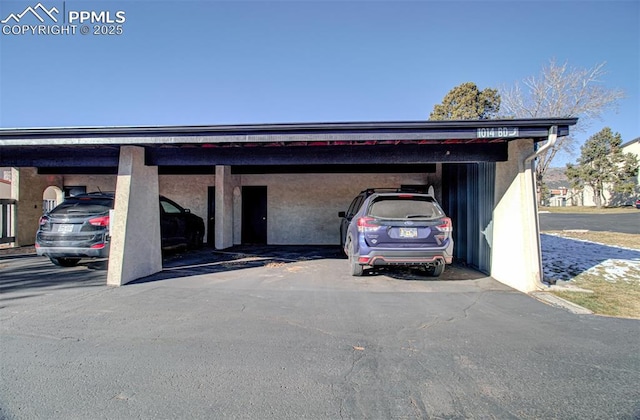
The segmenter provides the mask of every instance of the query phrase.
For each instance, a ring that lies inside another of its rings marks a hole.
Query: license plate
[[[417,238],[418,235],[417,228],[400,228],[399,235],[402,238]]]
[[[73,230],[73,225],[71,224],[60,224],[62,225],[58,225],[58,230],[56,230],[60,233],[71,233]]]

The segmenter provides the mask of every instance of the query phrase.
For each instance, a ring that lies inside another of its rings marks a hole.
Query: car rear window
[[[374,200],[370,206],[368,214],[374,217],[389,219],[402,219],[406,218],[427,219],[433,219],[445,216],[441,209],[433,199],[426,197],[408,196],[410,197],[395,196],[390,197],[380,197]]]
[[[74,198],[72,197],[67,199],[51,211],[51,214],[62,215],[98,214],[106,212],[113,208],[113,199],[109,198]]]

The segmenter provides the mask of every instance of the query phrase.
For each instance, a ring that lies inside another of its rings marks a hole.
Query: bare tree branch
[[[616,109],[618,101],[624,97],[624,91],[617,89],[607,89],[601,85],[603,76],[606,74],[604,62],[596,65],[589,69],[570,68],[566,62],[560,65],[554,60],[550,60],[549,64],[541,69],[540,75],[527,77],[522,83],[523,89],[517,81],[513,87],[500,89],[501,105],[501,118],[564,118],[579,117],[578,124],[573,128],[574,132],[585,132],[594,120],[602,120],[602,114],[609,109]],[[553,147],[539,157],[536,167],[536,177],[541,181],[557,152],[561,150],[573,153],[576,141],[574,136],[558,138]]]

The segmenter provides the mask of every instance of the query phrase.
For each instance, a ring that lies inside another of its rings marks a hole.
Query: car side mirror
[[[340,218],[344,218],[346,216],[346,212],[345,211],[341,211],[338,213],[338,217]]]
[[[184,212],[187,213],[191,213],[190,209],[184,209]]]

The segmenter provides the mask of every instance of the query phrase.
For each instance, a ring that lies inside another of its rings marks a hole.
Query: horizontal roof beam
[[[196,166],[219,165],[319,165],[326,164],[335,165],[358,164],[417,164],[447,162],[455,162],[506,161],[508,157],[506,141],[493,143],[423,144],[411,144],[391,145],[387,144],[301,147],[208,147],[190,146],[162,147],[158,145],[148,145],[145,149],[145,164],[155,166]],[[78,145],[74,147],[68,146],[22,146],[0,147],[0,166],[52,168],[113,168],[118,166],[119,154],[119,146],[86,146]]]

